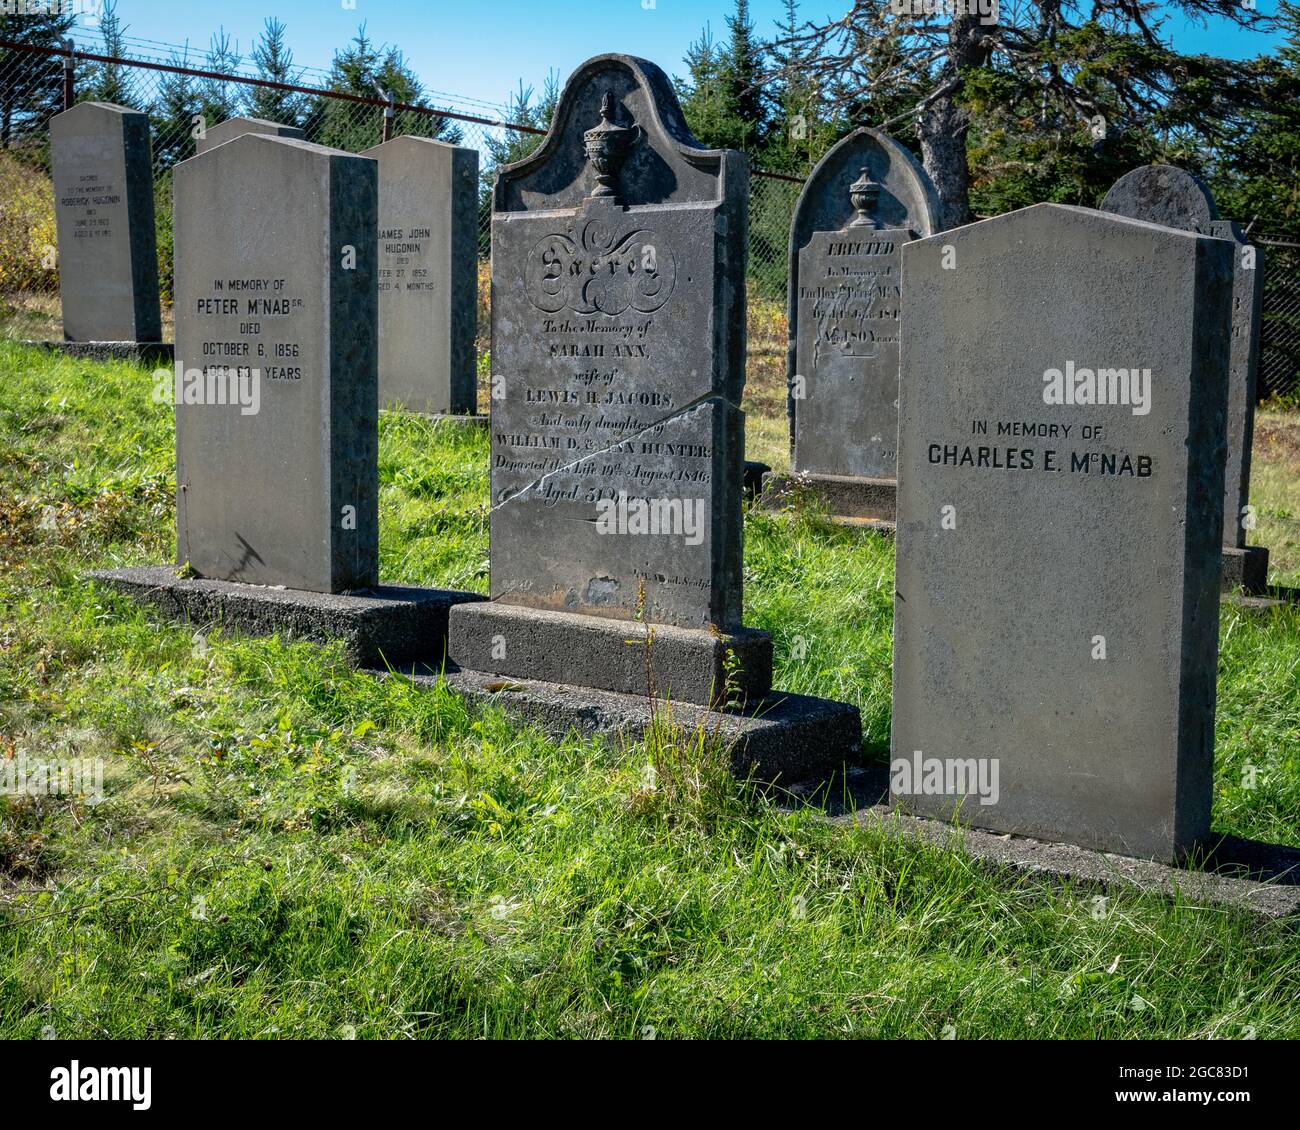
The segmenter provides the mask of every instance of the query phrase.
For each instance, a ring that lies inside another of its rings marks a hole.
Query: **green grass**
[[[995,1037],[1297,1037],[1296,985],[1300,970],[1294,930],[1226,910],[1125,892],[1098,903],[1095,891],[983,871],[961,853],[827,823],[815,810],[786,810],[721,773],[716,750],[661,734],[640,745],[548,739],[450,695],[356,674],[332,648],[188,632],[78,579],[92,565],[169,560],[173,546],[171,412],[151,403],[149,374],[129,366],[71,362],[0,344],[0,756],[103,758],[106,798],[98,806],[60,798],[0,798],[0,1035],[81,1037],[772,1036]],[[892,561],[889,543],[797,516],[747,516],[746,619],[776,635],[778,685],[859,703],[869,748],[880,756],[888,737]],[[1300,846],[1300,610],[1249,617],[1224,606],[1215,828]],[[394,413],[381,419],[382,537],[385,580],[483,589],[486,583],[487,435]]]

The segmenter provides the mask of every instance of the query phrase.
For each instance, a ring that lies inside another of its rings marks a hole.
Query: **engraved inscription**
[[[675,283],[676,269],[673,254],[651,230],[640,229],[621,234],[601,218],[587,218],[576,241],[567,234],[553,233],[536,242],[528,258],[526,277],[529,298],[538,309],[552,314],[567,309],[579,314],[619,315],[630,309],[645,313],[657,311],[668,301]]]

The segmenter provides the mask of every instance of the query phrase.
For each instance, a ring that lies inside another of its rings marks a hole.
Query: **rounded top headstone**
[[[580,207],[585,199],[612,199],[627,205],[721,201],[729,199],[729,180],[743,185],[746,158],[737,151],[707,149],[692,135],[667,75],[653,63],[630,55],[613,53],[593,57],[579,66],[562,89],[548,133],[534,152],[517,162],[499,167],[494,188],[494,211],[503,212]]]
[[[867,218],[883,229],[912,229],[918,237],[927,237],[941,230],[938,195],[922,165],[898,141],[878,130],[865,126],[844,137],[823,156],[811,173],[800,194],[792,220],[791,250],[794,254],[807,243],[813,231],[836,231],[854,224],[861,227]]]
[[[1139,167],[1122,176],[1108,191],[1100,206],[1102,211],[1189,231],[1212,235],[1210,225],[1220,219],[1210,190],[1199,177],[1184,169],[1162,164]]]

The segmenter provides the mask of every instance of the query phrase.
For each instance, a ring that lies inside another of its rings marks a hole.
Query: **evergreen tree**
[[[194,119],[202,113],[199,81],[190,75],[165,72],[161,77],[158,97],[151,113],[155,162],[163,169],[168,169],[179,161],[194,155],[193,134],[195,123]],[[169,60],[173,66],[187,68],[193,66],[187,55],[173,54]]]
[[[219,79],[201,79],[199,83],[199,111],[208,129],[230,118],[242,115],[244,99],[243,89],[239,84]],[[230,38],[222,28],[212,37],[204,59],[203,69],[223,75],[236,75],[242,58],[232,45]]]
[[[479,213],[480,255],[485,257],[490,251],[490,241],[487,236],[490,231],[493,174],[497,166],[517,162],[532,153],[543,142],[544,134],[504,129],[499,137],[486,137],[487,163],[480,171]],[[525,88],[521,79],[518,89],[507,100],[506,121],[547,131],[550,127],[560,94],[559,76],[551,70],[544,81],[540,98],[534,103],[534,89],[530,86]]]
[[[845,130],[842,117],[826,98],[820,80],[807,74],[805,54],[794,39],[800,29],[799,0],[784,0],[784,18],[776,23],[776,38],[769,47],[770,64],[766,76],[774,109],[768,140],[759,162],[763,168],[805,175]]]
[[[26,143],[31,139],[43,141],[48,118],[62,109],[63,79],[61,60],[51,57],[44,60],[21,51],[0,47],[0,148],[6,149]],[[59,47],[73,25],[74,17],[70,15],[32,14],[28,15],[0,15],[0,39],[39,47]]]
[[[252,51],[251,57],[257,68],[257,77],[267,81],[293,85],[299,85],[300,73],[293,69],[293,55],[285,40],[285,24],[274,17],[266,19],[263,31]],[[306,111],[303,95],[267,87],[252,87],[249,99],[249,112],[252,116],[288,125],[299,126]]]
[[[416,75],[406,64],[398,48],[377,46],[367,35],[363,24],[352,41],[334,56],[327,86],[330,90],[370,98],[377,98],[379,89],[391,94],[395,102],[433,109]],[[382,109],[329,98],[317,98],[306,127],[311,137],[321,143],[355,152],[378,144],[382,138]],[[409,134],[458,143],[464,134],[450,119],[438,114],[398,111],[392,136]]]
[[[1252,227],[1253,232],[1300,239],[1300,8],[1290,0],[1280,0],[1277,17],[1286,39],[1276,54],[1255,60],[1255,81],[1261,96],[1259,106],[1246,115],[1244,128],[1220,146],[1210,167],[1206,171],[1221,215]]]
[[[142,109],[133,99],[128,78],[128,69],[117,61],[89,63],[87,67],[84,80],[85,100],[105,102]],[[100,32],[103,43],[101,50],[95,53],[113,60],[126,59],[124,42],[126,27],[121,24],[115,0],[106,0],[100,16]]]
[[[754,35],[754,25],[750,19],[748,0],[735,0],[735,13],[725,19],[730,36],[724,59],[721,75],[728,103],[738,123],[740,144],[731,146],[747,152],[756,152],[767,141],[768,127],[767,107],[762,88],[763,49]]]
[[[506,120],[513,124],[527,126],[544,131],[549,129],[558,101],[560,90],[558,75],[552,70],[544,81],[540,99],[534,104],[532,86],[525,88],[521,80],[517,91],[510,96],[507,103]],[[519,161],[534,151],[543,139],[544,134],[505,129],[500,137],[487,137],[486,142],[490,168]]]
[[[1012,141],[1011,160],[1024,165],[1065,152],[1070,166],[1090,153],[1100,155],[1132,129],[1126,144],[1139,150],[1157,136],[1162,149],[1172,152],[1192,141],[1214,146],[1240,129],[1242,110],[1257,102],[1250,66],[1207,56],[1186,56],[1174,50],[1164,29],[1166,18],[1198,18],[1212,14],[1244,28],[1267,28],[1273,22],[1253,5],[1222,0],[1170,0],[1158,10],[1147,0],[1094,0],[1088,5],[1062,5],[1059,0],[1027,0],[1015,5],[1003,3],[992,18],[972,10],[973,5],[943,6],[931,14],[900,14],[878,0],[853,0],[847,13],[804,26],[781,46],[802,51],[804,75],[825,82],[828,96],[846,109],[854,124],[871,124],[899,133],[912,128],[940,200],[942,223],[953,227],[969,220],[972,188],[981,188],[968,151],[995,140],[997,124],[979,119],[985,108],[996,107]],[[1082,198],[1093,190],[1085,177],[1071,190]]]
[[[689,45],[685,59],[688,70],[688,78],[675,83],[684,115],[692,133],[705,145],[719,145],[717,139],[734,132],[730,119],[731,109],[726,97],[722,73],[722,57],[712,38],[711,28],[706,24],[700,38]]]
[[[725,18],[729,36],[725,45],[716,45],[707,25],[699,40],[691,44],[686,56],[689,79],[677,83],[677,90],[688,125],[699,140],[708,146],[739,149],[753,155],[761,152],[768,139],[770,121],[767,98],[763,89],[764,47],[754,34],[754,26],[750,18],[748,0],[735,0],[734,14]]]

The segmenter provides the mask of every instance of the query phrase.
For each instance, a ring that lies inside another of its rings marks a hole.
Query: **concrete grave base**
[[[896,514],[896,479],[798,473],[766,475],[764,481],[763,505],[778,508],[794,503],[801,497],[823,506],[836,524],[876,528],[885,533],[893,531]]]
[[[279,635],[322,643],[341,640],[349,662],[362,666],[379,666],[443,660],[449,609],[462,602],[483,601],[478,594],[414,587],[386,585],[337,594],[282,589],[218,580],[177,577],[175,567],[135,567],[90,572],[91,579],[159,609],[166,617],[206,628],[216,626],[252,635]]]
[[[717,703],[727,691],[729,653],[739,665],[730,675],[733,698],[743,703],[760,700],[771,687],[772,641],[768,632],[749,628],[726,634],[703,630],[536,609],[492,602],[460,605],[450,615],[449,655],[458,668],[493,673],[498,677],[525,679],[644,697],[651,695],[703,706]],[[647,642],[648,628],[654,636]]]
[[[99,361],[132,361],[146,364],[171,365],[174,359],[174,347],[172,343],[121,341],[82,342],[61,341],[25,341],[23,344],[75,358]]]
[[[1244,548],[1223,547],[1221,586],[1223,592],[1234,592],[1241,588],[1248,596],[1259,596],[1266,593],[1269,550],[1265,547],[1252,546]]]
[[[500,675],[449,667],[445,674],[426,666],[403,675],[421,686],[432,687],[443,677],[451,688],[469,700],[498,706],[513,717],[535,725],[556,739],[571,733],[637,740],[646,734],[658,709],[658,718],[692,734],[701,728],[726,743],[736,775],[784,785],[841,772],[859,760],[861,721],[858,709],[850,704],[776,691],[740,712],[718,712],[696,705],[678,702],[652,702],[644,695],[623,694],[524,679],[502,679]],[[379,677],[399,677],[386,671],[375,671]]]
[[[1014,835],[995,833],[904,814],[888,805],[888,770],[882,766],[855,769],[823,783],[799,785],[789,790],[793,799],[822,804],[833,823],[872,826],[889,836],[920,840],[933,845],[963,850],[974,860],[992,869],[1010,869],[1057,883],[1080,883],[1111,892],[1133,889],[1182,898],[1194,903],[1237,907],[1266,918],[1279,919],[1300,915],[1300,849],[1227,836],[1213,837],[1193,867],[1172,865]]]

